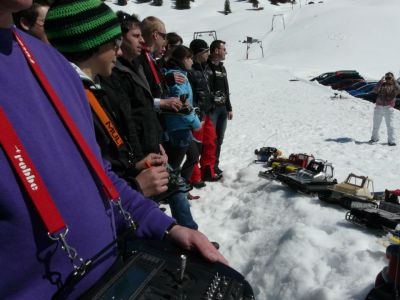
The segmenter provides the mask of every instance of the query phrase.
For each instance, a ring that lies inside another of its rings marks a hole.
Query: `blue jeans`
[[[187,193],[176,193],[168,199],[168,202],[171,210],[172,216],[176,220],[179,225],[190,228],[195,230],[199,229],[197,224],[193,219],[190,209],[189,201],[188,201],[187,197]]]
[[[212,121],[215,128],[217,137],[216,142],[216,158],[215,167],[218,167],[219,163],[219,159],[222,145],[225,133],[227,126],[228,112],[225,106],[217,106],[209,115]]]

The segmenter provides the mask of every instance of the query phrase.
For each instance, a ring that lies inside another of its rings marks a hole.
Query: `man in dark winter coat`
[[[156,17],[151,16],[144,19],[141,23],[141,29],[144,41],[141,53],[138,60],[142,67],[151,91],[156,109],[163,109],[177,111],[181,108],[182,104],[180,100],[176,97],[170,98],[168,96],[168,87],[167,78],[165,78],[158,65],[156,60],[162,57],[166,49],[166,41],[167,35],[164,23]],[[180,80],[173,77],[169,77],[170,85],[174,84],[175,79]]]
[[[227,125],[227,120],[232,120],[233,116],[232,107],[229,94],[229,88],[226,70],[222,62],[224,60],[227,53],[224,41],[216,40],[210,44],[210,56],[207,63],[209,68],[207,70],[209,77],[209,86],[214,97],[213,99],[213,103],[215,107],[210,114],[210,116],[216,129],[217,138],[216,147],[217,145],[216,155],[217,157],[215,167],[215,172],[220,175],[223,171],[219,169],[219,163],[220,153]]]
[[[111,76],[107,78],[101,77],[101,86],[107,92],[113,105],[118,109],[125,112],[124,125],[120,125],[128,129],[128,140],[132,146],[132,151],[136,157],[144,157],[151,153],[161,154],[165,157],[164,164],[168,159],[161,144],[161,136],[162,132],[154,105],[154,100],[149,85],[143,72],[142,65],[137,61],[142,49],[143,39],[137,18],[122,12],[118,12],[118,16],[120,21],[124,39],[121,46],[122,50],[122,56],[117,59],[116,65],[112,72]],[[177,193],[168,199],[172,214],[179,224],[196,230],[198,227],[192,217],[187,199],[185,193]]]
[[[214,98],[209,86],[207,69],[209,68],[207,62],[209,55],[209,48],[207,43],[201,39],[195,39],[190,44],[190,48],[193,53],[193,63],[189,78],[193,91],[193,106],[198,107],[201,120],[205,122],[201,131],[194,133],[197,140],[202,141],[202,145],[200,164],[201,172],[196,164],[191,180],[193,182],[197,182],[201,179],[204,181],[216,181],[220,179],[222,175],[215,174],[214,168],[216,159],[216,147],[215,143],[216,137],[215,129],[209,115],[213,111],[214,105],[213,100]]]

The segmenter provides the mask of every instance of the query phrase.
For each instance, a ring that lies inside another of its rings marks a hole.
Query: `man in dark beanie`
[[[215,143],[216,139],[215,127],[210,118],[209,115],[213,108],[213,99],[208,82],[208,75],[207,70],[208,66],[206,62],[209,56],[209,48],[207,42],[201,39],[195,39],[190,44],[190,48],[193,53],[193,61],[194,61],[190,75],[190,81],[192,85],[194,97],[194,106],[200,108],[200,116],[204,124],[202,130],[198,132],[194,132],[196,139],[203,143],[199,144],[201,148],[200,171],[197,164],[194,169],[191,181],[195,187],[197,182],[205,181],[218,181],[222,176],[215,173],[214,168],[216,157],[216,147]]]
[[[218,174],[222,174],[222,170],[219,167],[219,161],[222,143],[223,143],[225,133],[227,126],[227,120],[232,120],[233,116],[232,105],[231,105],[229,88],[226,69],[223,62],[227,53],[226,48],[226,42],[221,40],[214,40],[210,46],[210,55],[207,62],[208,67],[207,70],[210,88],[213,95],[213,101],[214,107],[210,113],[210,116],[216,129],[217,138],[216,147],[217,145],[215,171]]]
[[[174,220],[163,214],[156,205],[133,190],[112,172],[108,163],[102,159],[95,137],[90,109],[81,81],[73,68],[55,49],[12,26],[12,13],[29,7],[33,2],[26,0],[1,0],[0,5],[0,79],[2,85],[2,95],[0,101],[2,125],[6,116],[23,147],[6,147],[8,141],[4,139],[3,128],[0,132],[0,174],[0,206],[2,210],[2,225],[0,229],[0,239],[5,242],[0,249],[0,260],[5,271],[0,276],[0,294],[2,299],[52,299],[69,276],[81,263],[80,258],[87,260],[109,245],[126,226],[119,214],[114,212],[114,207],[103,193],[103,188],[81,149],[88,149],[99,174],[104,174],[104,180],[111,184],[106,186],[120,196],[122,206],[140,226],[136,231],[137,238],[163,239]],[[48,12],[49,20],[59,20],[50,27],[51,39],[66,51],[90,51],[98,47],[97,55],[104,57],[105,65],[92,70],[99,73],[108,71],[110,57],[115,57],[119,44],[115,42],[121,33],[114,13],[100,1],[80,1],[58,1]],[[93,265],[93,269],[66,293],[62,295],[62,299],[76,299],[98,280],[106,272],[116,259],[117,249],[113,245]],[[29,178],[41,191],[48,190],[47,202],[42,198],[36,203],[40,208],[44,203],[46,214],[39,214],[33,203],[33,195],[14,170],[16,166],[11,158],[14,152],[2,151],[6,149],[14,151],[24,149],[22,160],[29,164],[29,169],[37,175]],[[199,233],[175,226],[166,235],[186,248],[201,246],[202,250],[207,239]],[[223,259],[212,246],[205,251],[213,251],[207,258],[216,260]],[[50,99],[55,93],[58,97],[56,103],[61,106],[60,115]],[[63,232],[62,240],[50,239],[48,232],[57,234]],[[66,122],[80,138],[78,143],[67,128]],[[50,230],[43,224],[55,221],[60,224]],[[44,86],[52,88],[52,93],[45,93]],[[40,77],[32,73],[40,67]],[[70,260],[64,249],[72,251]],[[75,249],[68,248],[63,241]],[[75,24],[81,29],[76,31]],[[106,30],[105,35],[99,28]]]

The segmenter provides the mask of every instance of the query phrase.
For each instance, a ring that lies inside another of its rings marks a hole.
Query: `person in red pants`
[[[198,145],[201,149],[200,165],[195,165],[190,182],[195,187],[201,187],[205,186],[204,181],[217,181],[222,178],[222,175],[215,174],[214,167],[216,160],[216,143],[215,145],[216,135],[215,128],[208,114],[213,108],[212,95],[208,83],[208,74],[207,70],[208,66],[206,63],[209,55],[209,48],[207,43],[203,40],[199,39],[195,39],[190,44],[190,48],[193,53],[193,63],[189,78],[192,86],[194,97],[194,107],[198,107],[200,117],[204,124],[202,130],[194,133],[194,136],[198,142]]]

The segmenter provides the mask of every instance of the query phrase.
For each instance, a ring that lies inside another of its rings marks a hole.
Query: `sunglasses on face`
[[[386,79],[384,80],[391,80],[393,78],[389,76],[384,78]]]
[[[168,34],[157,31],[157,34],[161,36],[165,41],[167,36],[167,35]]]

